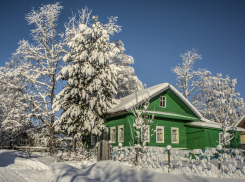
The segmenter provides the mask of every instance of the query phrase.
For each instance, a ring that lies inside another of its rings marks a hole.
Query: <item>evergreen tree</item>
[[[101,134],[105,127],[103,117],[106,113],[116,101],[115,97],[117,93],[117,82],[116,82],[114,66],[110,65],[119,52],[119,50],[114,43],[109,43],[109,36],[112,32],[112,29],[108,28],[107,24],[104,25],[97,21],[98,17],[93,17],[94,22],[90,27],[86,24],[80,24],[78,29],[68,43],[68,45],[71,49],[71,53],[66,54],[63,59],[66,63],[66,66],[62,68],[60,78],[63,80],[67,80],[67,84],[57,96],[55,105],[57,106],[56,110],[63,109],[62,116],[56,121],[57,129],[63,129],[70,135],[72,134],[75,139],[83,135],[83,144],[86,148],[86,137],[92,134],[99,135]]]

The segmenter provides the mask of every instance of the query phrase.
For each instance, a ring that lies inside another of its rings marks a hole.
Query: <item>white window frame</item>
[[[99,135],[98,137],[97,135],[97,142],[99,142],[103,140],[103,135]]]
[[[164,143],[164,126],[156,126],[156,139],[156,143]],[[158,131],[158,129],[162,129],[162,141],[158,141],[157,139],[159,138],[157,138],[158,136],[157,129]]]
[[[91,145],[95,145],[95,136],[93,135],[91,135]],[[92,138],[93,138],[93,139],[92,140]]]
[[[148,140],[145,141],[148,143],[150,142],[150,125],[146,125],[148,126]],[[143,142],[142,129],[141,127],[141,142]]]
[[[230,134],[229,133],[225,133],[225,138],[227,138],[229,137],[229,139],[226,143],[225,141],[225,145],[230,145]],[[220,132],[219,135],[219,144],[222,145],[223,145],[222,141],[220,140],[222,140],[223,132]],[[225,140],[226,140],[227,139],[225,139]]]
[[[119,125],[118,128],[118,143],[124,142],[124,125]],[[120,135],[120,131],[121,127],[123,130],[123,137],[121,141],[120,138],[121,140]]]
[[[110,127],[110,139],[111,143],[115,143],[116,141],[116,127]],[[115,137],[113,142],[112,140],[112,132],[113,128],[115,131],[115,136],[114,134]]]
[[[173,127],[171,127],[171,142],[174,143],[179,143],[179,128]],[[173,141],[173,130],[177,130],[177,141]]]
[[[160,96],[160,99],[159,106],[163,108],[166,108],[166,104],[167,104],[166,100],[166,96]],[[162,98],[164,98],[165,105],[163,106],[165,107],[161,106],[161,104],[162,100],[163,102]]]
[[[105,128],[105,133],[102,135],[102,137],[103,135],[102,140],[108,141],[108,127]]]

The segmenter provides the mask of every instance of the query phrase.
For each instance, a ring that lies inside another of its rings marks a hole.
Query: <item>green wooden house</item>
[[[167,83],[163,83],[138,92],[138,105],[142,104],[146,95],[149,93],[150,100],[150,104],[148,108],[149,115],[154,114],[154,121],[150,128],[150,134],[146,146],[159,147],[165,147],[170,144],[173,148],[184,149],[195,149],[214,148],[218,145],[222,135],[222,130],[219,125],[219,124],[208,120],[202,117],[200,113],[180,92],[171,85]],[[119,142],[124,146],[132,146],[137,143],[133,126],[133,124],[135,117],[132,112],[131,109],[136,106],[136,94],[132,94],[120,99],[120,103],[111,108],[108,115],[105,119],[106,125],[108,128],[108,135],[104,134],[103,136],[91,136],[88,142],[90,146],[88,147],[93,147],[97,142],[103,139],[111,140],[112,146],[118,146]],[[227,133],[226,137],[228,137],[234,133],[234,138],[228,143],[226,147],[233,148],[240,148],[241,144],[240,133],[245,131],[244,128],[234,127]]]

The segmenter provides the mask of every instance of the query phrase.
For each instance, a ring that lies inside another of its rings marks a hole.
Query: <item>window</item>
[[[124,142],[124,127],[125,126],[122,125],[118,126],[118,142]]]
[[[114,138],[116,137],[115,134],[116,132],[115,127],[111,127],[110,130],[110,139],[111,143],[115,143],[116,139]]]
[[[103,134],[103,140],[108,141],[108,133],[104,133],[106,134]]]
[[[95,145],[95,136],[93,135],[91,135],[91,145]]]
[[[164,96],[160,96],[160,107],[166,108],[166,97]]]
[[[156,129],[156,143],[164,143],[164,127],[162,126],[157,126]]]
[[[171,131],[172,143],[179,143],[179,128],[173,128],[172,126]]]
[[[145,130],[143,127],[141,130],[141,142],[145,141],[146,142],[150,142],[150,126],[146,126]],[[145,138],[145,140],[143,140],[143,139],[143,134]]]
[[[229,133],[225,133],[225,136],[224,141],[223,141],[223,132],[219,133],[219,144],[223,145],[223,142],[224,142],[225,142],[225,145],[230,145],[230,134]]]
[[[100,142],[102,139],[102,135],[98,136],[97,137],[97,142]]]

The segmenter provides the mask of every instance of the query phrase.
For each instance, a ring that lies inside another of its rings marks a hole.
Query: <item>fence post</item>
[[[112,158],[112,153],[111,155],[112,149],[111,142],[109,140],[108,145],[108,151],[109,149],[108,156],[109,160],[113,159]]]
[[[170,164],[170,151],[172,147],[171,145],[167,145],[166,149],[168,150],[168,172],[169,174]]]
[[[218,153],[219,157],[221,152],[222,146],[223,145],[217,145],[217,147],[216,147],[218,151],[219,155]],[[220,158],[218,158],[218,170],[220,170],[220,162],[221,162]]]
[[[141,145],[138,144],[136,145],[135,146],[136,151],[135,162],[135,166],[139,165],[138,164],[138,160],[139,150],[139,146]]]

